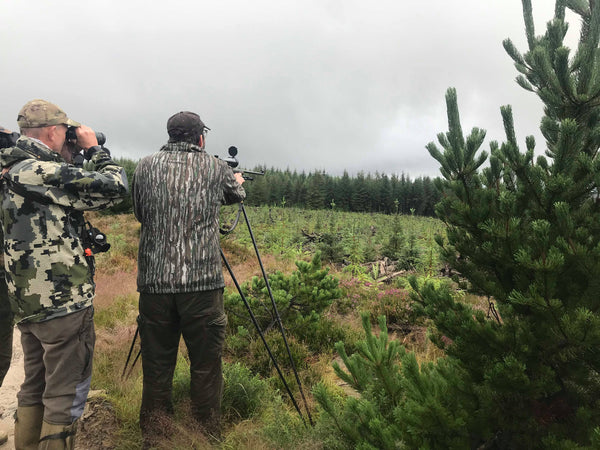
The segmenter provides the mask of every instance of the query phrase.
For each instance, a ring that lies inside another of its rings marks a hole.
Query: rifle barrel
[[[266,173],[265,172],[261,172],[253,171],[242,169],[236,169],[238,168],[234,169],[234,172],[241,173],[243,173],[253,175],[258,175],[262,176]]]

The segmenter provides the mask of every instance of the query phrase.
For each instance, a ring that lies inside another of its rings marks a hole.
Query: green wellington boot
[[[51,424],[45,421],[44,420],[42,427],[38,450],[70,450],[74,449],[75,440],[75,436],[77,429],[77,421],[76,421],[69,425],[59,424]]]
[[[37,450],[42,426],[44,409],[43,405],[36,405],[32,406],[26,406],[18,407],[15,414],[15,450]]]

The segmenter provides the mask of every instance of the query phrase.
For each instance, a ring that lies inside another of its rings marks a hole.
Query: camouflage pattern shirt
[[[166,144],[160,151],[141,160],[136,169],[132,184],[132,196],[135,214],[141,225],[141,231],[138,261],[138,291],[154,294],[196,292],[221,288],[224,284],[220,254],[219,233],[219,210],[221,205],[237,203],[245,198],[245,191],[235,178],[232,170],[226,162],[210,155],[196,145],[179,142]]]
[[[127,180],[124,170],[113,162],[107,152],[100,150],[93,155],[91,161],[96,171],[87,171],[66,163],[62,157],[37,140],[21,136],[15,147],[2,149],[0,153],[0,167],[9,169],[2,177],[0,196],[2,207],[0,214],[4,236],[4,263],[12,308],[20,322],[39,322],[66,315],[92,305],[95,287],[90,265],[86,259],[81,239],[84,223],[83,211],[104,208],[121,201],[128,191]]]

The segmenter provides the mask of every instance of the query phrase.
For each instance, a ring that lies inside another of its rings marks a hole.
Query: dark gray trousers
[[[200,423],[211,431],[218,429],[219,425],[223,382],[221,357],[225,336],[227,319],[224,311],[223,298],[223,289],[201,292],[169,294],[154,294],[140,293],[138,322],[140,334],[143,374],[143,390],[140,414],[140,425],[144,436],[157,430],[152,424],[158,413],[173,414],[172,395],[172,385],[174,370],[176,365],[179,342],[182,335],[187,348],[190,361],[191,391],[191,399],[193,414]]]
[[[44,421],[58,425],[68,425],[78,419],[82,414],[90,387],[95,336],[93,317],[94,310],[91,306],[83,310],[60,317],[41,322],[18,324],[23,350],[25,379],[17,396],[19,406],[32,406],[44,404]]]

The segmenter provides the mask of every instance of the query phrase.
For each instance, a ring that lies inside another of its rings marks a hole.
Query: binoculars
[[[66,133],[66,140],[70,141],[74,143],[77,141],[76,128],[76,127],[69,126]],[[99,146],[103,146],[106,141],[106,136],[101,132],[96,131],[95,134]]]

